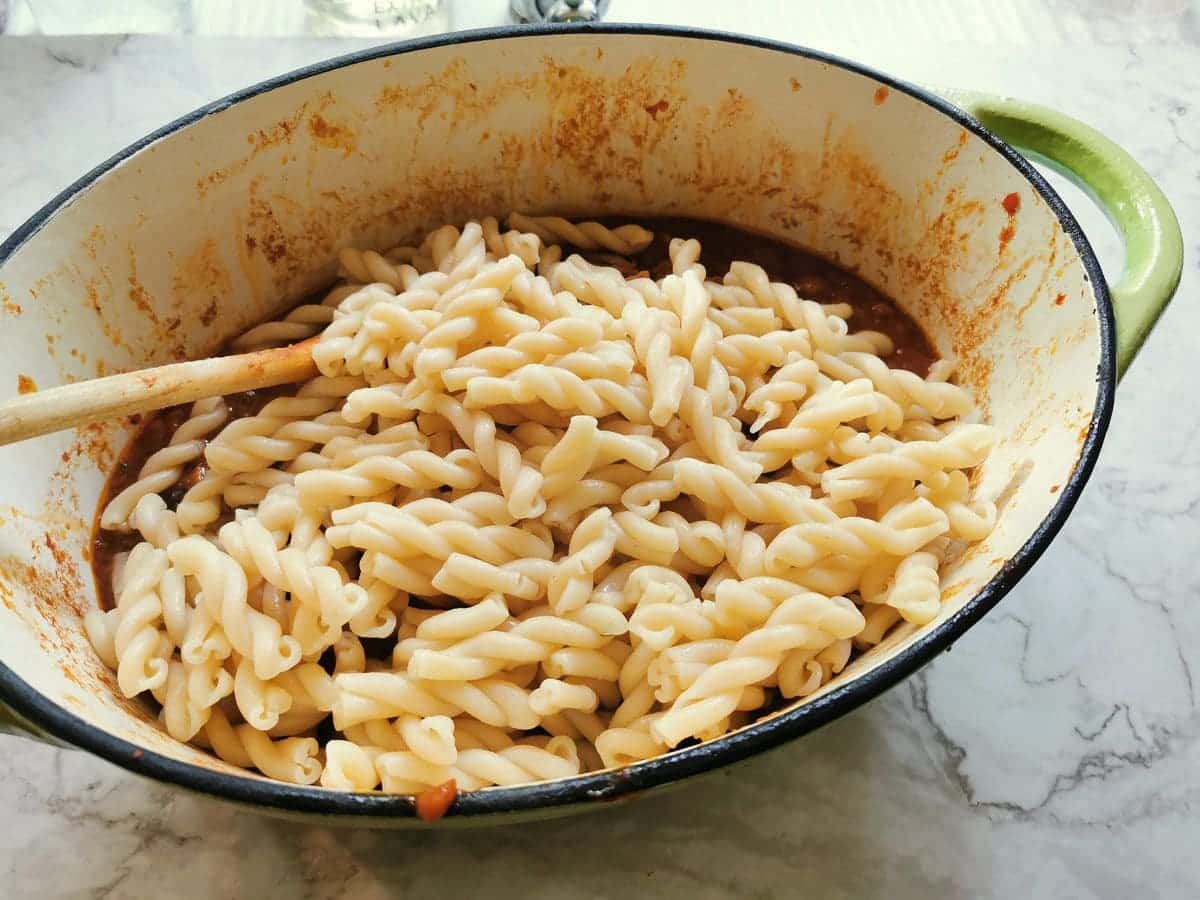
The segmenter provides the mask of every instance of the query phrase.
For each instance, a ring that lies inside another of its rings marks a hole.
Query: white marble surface
[[[947,42],[817,27],[794,16],[782,22],[747,4],[709,4],[706,25],[764,33],[841,52],[913,80],[1007,92],[1056,105],[1107,130],[1148,166],[1177,206],[1190,256],[1177,299],[1123,385],[1101,463],[1072,519],[1044,558],[1004,603],[945,655],[886,696],[797,744],[681,791],[587,817],[497,830],[431,834],[330,830],[268,819],[141,781],[95,758],[0,736],[0,809],[0,897],[148,897],[566,897],[864,897],[1194,897],[1199,895],[1200,718],[1195,700],[1200,668],[1200,418],[1194,371],[1200,320],[1200,63],[1195,12],[1183,10],[1167,43],[1122,42],[1120,28],[1037,48],[1035,38],[980,29]],[[146,37],[54,39],[0,38],[0,238],[76,175],[153,127],[222,93],[350,46],[335,42]],[[1070,193],[1112,272],[1119,266],[1118,248],[1104,221]]]

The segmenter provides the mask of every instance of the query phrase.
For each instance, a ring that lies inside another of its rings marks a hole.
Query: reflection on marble
[[[794,896],[809,891],[822,897],[1192,897],[1200,895],[1193,848],[1200,837],[1200,719],[1195,711],[1200,652],[1200,409],[1192,369],[1200,326],[1200,162],[1200,53],[1194,44],[1059,46],[1051,53],[1022,45],[841,43],[832,35],[822,45],[920,82],[1002,91],[1057,105],[1118,137],[1159,178],[1183,220],[1189,258],[1178,298],[1123,385],[1102,462],[1072,519],[1042,561],[999,608],[932,665],[884,697],[803,741],[686,788],[586,817],[490,831],[398,834],[329,829],[269,819],[141,780],[87,755],[0,737],[6,827],[0,831],[5,896],[164,897],[302,896],[315,898],[452,896],[540,898]],[[0,39],[0,237],[68,181],[142,133],[224,92],[350,46],[344,43],[145,38]],[[1113,273],[1119,268],[1118,246],[1100,215],[1080,205],[1081,217]],[[806,40],[799,24],[781,36]]]

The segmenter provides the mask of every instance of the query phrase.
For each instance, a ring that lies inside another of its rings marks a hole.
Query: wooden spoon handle
[[[294,345],[236,355],[184,362],[80,382],[20,396],[0,403],[0,445],[6,444],[100,420],[147,412],[201,399],[307,380],[318,373],[311,355],[313,338]]]

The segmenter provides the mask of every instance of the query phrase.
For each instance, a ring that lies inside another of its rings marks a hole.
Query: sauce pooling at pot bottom
[[[100,516],[111,499],[137,480],[138,473],[149,457],[170,442],[176,430],[187,421],[192,404],[183,404],[143,417],[143,424],[122,451],[102,491],[93,523],[93,541],[92,568],[101,609],[110,610],[116,605],[112,590],[112,576],[115,559],[119,554],[129,551],[143,539],[138,533],[110,531],[99,527]],[[288,393],[285,386],[230,395],[226,399],[230,412],[230,420],[256,414],[270,399]],[[202,460],[187,468],[178,482],[162,494],[169,507],[174,509],[185,492],[204,473],[205,467]]]
[[[847,303],[855,310],[848,321],[852,330],[874,330],[886,334],[896,344],[893,354],[883,357],[889,366],[907,369],[923,376],[938,357],[921,327],[886,296],[858,277],[817,255],[769,237],[719,223],[693,219],[664,217],[647,219],[603,218],[604,224],[615,226],[633,221],[653,231],[656,239],[644,252],[635,256],[632,261],[656,279],[671,273],[671,267],[667,255],[670,239],[677,237],[698,239],[702,248],[700,263],[705,267],[709,280],[720,281],[735,259],[760,265],[772,280],[790,284],[802,299],[814,300],[824,304]]]
[[[677,218],[630,219],[610,218],[600,220],[612,226],[634,222],[655,232],[655,239],[647,249],[630,259],[629,274],[644,270],[657,279],[671,272],[668,249],[672,237],[695,238],[703,245],[701,259],[710,279],[719,280],[734,259],[759,264],[773,280],[790,284],[802,298],[827,304],[846,303],[854,310],[849,322],[853,330],[877,330],[891,337],[896,349],[884,360],[891,366],[907,369],[923,376],[937,357],[921,327],[883,294],[847,271],[811,253],[767,237],[714,222]],[[100,529],[99,514],[113,497],[134,481],[148,457],[169,443],[176,429],[186,421],[190,406],[178,406],[148,417],[123,451],[101,495],[93,531],[93,572],[102,609],[111,609],[114,604],[111,587],[114,558],[141,541],[136,532],[127,534]],[[272,398],[287,393],[287,388],[266,389],[228,397],[231,419],[254,414]],[[163,495],[172,509],[202,470],[202,460],[186,471],[178,484]],[[600,264],[613,264],[614,260],[603,253],[582,254]]]

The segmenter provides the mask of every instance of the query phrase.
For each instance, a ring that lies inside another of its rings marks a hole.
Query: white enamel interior
[[[980,476],[981,490],[1003,499],[995,533],[945,572],[945,618],[966,603],[1031,536],[1074,470],[1093,411],[1101,348],[1095,299],[1075,249],[1049,207],[1004,157],[940,112],[906,94],[831,64],[756,46],[677,36],[577,34],[507,38],[435,48],[360,62],[259,94],[183,127],[121,162],[51,217],[0,269],[4,347],[0,383],[15,393],[20,373],[42,386],[203,354],[329,279],[337,247],[390,245],[446,221],[506,210],[684,215],[725,221],[796,242],[861,273],[922,322],[942,353],[956,356],[1002,441]],[[84,637],[80,614],[97,601],[87,559],[95,501],[130,426],[118,422],[0,449],[5,478],[0,553],[0,660],[44,696],[101,729],[172,757],[223,769],[222,763],[168,738],[140,705],[123,700]],[[835,684],[858,676],[915,640],[909,629],[854,664]],[[1020,198],[1015,216],[1003,204],[1010,193]]]

